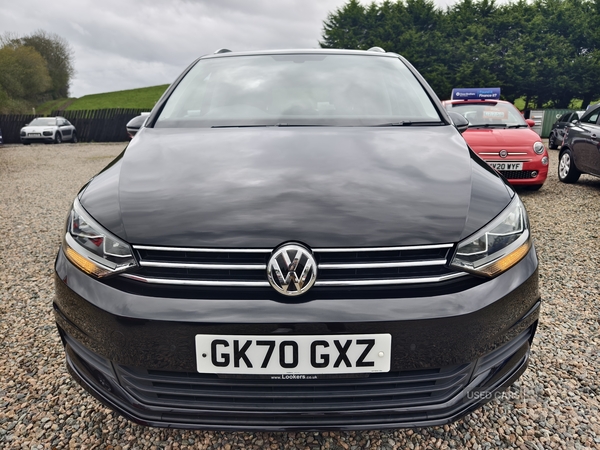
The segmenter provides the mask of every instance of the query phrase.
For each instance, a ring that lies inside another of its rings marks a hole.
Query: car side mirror
[[[535,121],[531,119],[526,119],[526,122],[529,127],[534,127],[535,125]]]
[[[458,113],[454,112],[448,112],[448,114],[452,121],[456,129],[461,133],[462,133],[468,129],[469,123],[469,122],[465,117]]]

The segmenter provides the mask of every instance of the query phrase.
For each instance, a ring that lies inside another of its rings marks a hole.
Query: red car
[[[484,92],[483,98],[474,96],[465,99],[467,89],[453,90],[453,99],[444,101],[444,105],[448,111],[460,113],[469,121],[469,128],[463,133],[463,137],[474,152],[508,179],[511,184],[517,186],[525,186],[533,190],[539,190],[547,178],[549,159],[547,151],[538,134],[531,129],[533,121],[526,121],[516,107],[510,103],[499,99],[499,88],[484,90],[471,90],[475,92]],[[459,91],[458,97],[454,94]]]

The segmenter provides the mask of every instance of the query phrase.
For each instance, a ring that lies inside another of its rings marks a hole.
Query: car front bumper
[[[509,171],[498,170],[508,181],[511,185],[518,186],[542,185],[547,179],[549,167],[549,156],[545,153],[542,155],[536,156],[533,160],[527,161],[517,158],[510,158],[500,161],[496,158],[493,159],[485,158],[485,162],[504,162],[508,163],[515,162],[523,162],[523,166],[522,170],[507,170]],[[541,162],[543,157],[548,158],[548,164],[545,165]],[[536,175],[532,176],[535,171]]]
[[[50,143],[54,142],[54,136],[47,136],[31,137],[27,136],[29,137],[22,137],[20,138],[22,143]]]
[[[547,178],[548,172],[548,165],[544,166],[541,164],[528,164],[524,164],[524,168],[523,171],[511,171],[507,172],[499,171],[508,181],[512,186],[535,186],[544,184]],[[531,176],[534,171],[538,173],[535,177]]]
[[[210,429],[304,430],[389,428],[437,425],[453,421],[494,397],[521,375],[526,368],[531,344],[539,316],[540,297],[538,287],[537,258],[533,248],[524,260],[499,277],[460,292],[426,297],[322,299],[293,303],[259,299],[249,300],[166,298],[143,296],[121,291],[87,276],[71,265],[60,250],[56,263],[56,297],[53,310],[66,351],[68,368],[76,380],[102,402],[135,422],[151,426]],[[196,372],[195,334],[250,335],[283,334],[290,335],[331,335],[387,333],[392,334],[392,357],[390,373],[350,378],[339,377],[310,380],[277,380],[200,374]]]

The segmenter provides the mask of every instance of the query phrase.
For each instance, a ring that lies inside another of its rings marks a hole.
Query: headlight
[[[533,144],[533,149],[536,154],[541,154],[543,153],[545,148],[544,147],[543,143],[538,141]]]
[[[494,277],[504,272],[516,264],[526,256],[531,246],[528,218],[524,206],[516,194],[514,199],[500,215],[481,230],[458,244],[457,250],[451,263],[453,267],[487,277]]]
[[[63,245],[64,252],[69,261],[87,274],[100,278],[124,271],[137,265],[130,246],[125,242],[110,233],[101,226],[87,213],[76,198],[67,222],[67,228]]]

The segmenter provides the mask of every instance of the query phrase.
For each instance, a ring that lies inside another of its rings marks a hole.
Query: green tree
[[[30,47],[14,45],[4,45],[0,50],[0,112],[6,113],[15,112],[22,112],[28,109],[30,103],[35,101],[40,94],[48,90],[51,85],[51,81],[45,60],[36,50]]]
[[[320,42],[321,48],[363,49],[367,49],[364,47],[368,45],[367,40],[366,9],[356,0],[350,0],[347,4],[330,14],[324,24],[324,39]]]
[[[597,81],[597,75],[600,71],[600,0],[518,0],[514,3],[496,4],[494,0],[461,0],[445,10],[440,10],[429,0],[399,0],[363,5],[356,0],[352,0],[331,14],[324,23],[322,47],[331,48],[366,49],[372,46],[379,46],[407,57],[423,75],[441,98],[449,98],[451,87],[498,86],[502,88],[503,97],[511,101],[525,96],[527,105],[567,107],[574,98],[582,98],[585,106],[594,98],[600,97],[600,85]]]
[[[441,10],[437,9],[432,0],[409,0],[405,3],[401,1],[385,1],[381,4],[372,3],[365,7],[356,0],[350,0],[347,4],[330,14],[324,23],[323,38],[319,45],[324,48],[366,49],[376,46],[401,54],[409,59],[414,66],[425,76],[436,91],[446,90],[450,88],[447,69],[440,58],[448,49],[440,30],[443,14]]]
[[[496,19],[498,8],[493,0],[484,0],[477,2],[470,0],[461,0],[446,11],[445,37],[451,44],[451,50],[445,56],[445,61],[451,75],[453,86],[460,87],[497,86],[501,84],[496,68],[497,62],[496,52],[497,48],[493,24]],[[441,97],[448,98],[451,92],[447,91]]]
[[[63,38],[56,34],[48,33],[42,30],[38,30],[32,34],[24,37],[19,40],[22,45],[34,48],[46,61],[49,73],[52,83],[49,92],[54,99],[68,97],[69,93],[70,84],[75,72],[73,64],[73,51],[67,41]]]
[[[589,1],[579,0],[565,0],[563,9],[560,19],[564,20],[563,25],[565,33],[575,50],[576,57],[569,68],[569,76],[576,81],[575,85],[576,89],[574,95],[583,100],[582,108],[586,108],[592,100],[600,97],[600,83],[598,83],[598,73],[600,73],[600,0]]]

